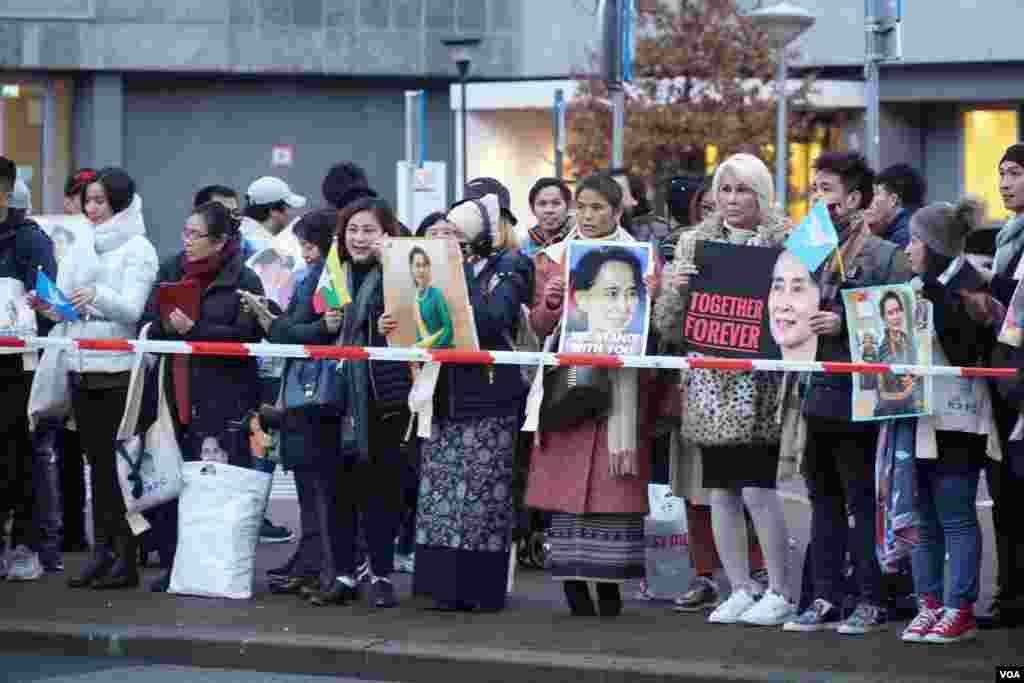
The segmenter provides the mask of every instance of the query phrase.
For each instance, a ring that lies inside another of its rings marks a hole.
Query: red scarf
[[[240,252],[240,239],[229,239],[223,248],[204,259],[189,262],[183,255],[181,264],[183,273],[182,282],[198,281],[201,297],[216,279],[225,264],[231,262]],[[172,362],[172,373],[175,389],[175,397],[180,423],[184,425],[190,424],[192,416],[190,394],[190,357],[185,355],[174,355]]]

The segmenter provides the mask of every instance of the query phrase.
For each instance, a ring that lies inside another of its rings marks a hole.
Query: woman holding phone
[[[213,201],[197,207],[187,219],[182,235],[183,249],[161,266],[139,326],[150,323],[150,339],[213,342],[258,342],[263,336],[255,316],[243,307],[239,291],[263,294],[262,284],[255,272],[243,264],[238,224],[229,209]],[[249,466],[252,456],[244,444],[242,419],[257,407],[258,379],[255,359],[250,357],[174,355],[165,363],[167,396],[185,459],[199,460],[202,444],[212,439],[228,454],[231,465]],[[166,591],[177,541],[177,501],[156,508],[149,514],[164,574],[150,587],[156,592]]]

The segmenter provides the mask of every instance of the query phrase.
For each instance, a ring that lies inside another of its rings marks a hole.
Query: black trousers
[[[401,442],[409,417],[405,412],[383,419],[371,418],[369,461],[361,464],[353,457],[343,457],[333,462],[321,464],[320,513],[330,555],[328,565],[333,568],[336,576],[353,576],[361,558],[358,548],[358,535],[361,530],[365,538],[373,575],[386,578],[393,572],[395,541],[401,510],[401,493],[404,456]]]
[[[86,545],[85,502],[86,502],[83,451],[78,432],[62,428],[58,432],[57,448],[60,454],[61,495],[63,503],[62,512],[64,542],[69,547],[77,547]]]
[[[330,573],[325,564],[325,538],[319,512],[322,505],[320,499],[324,494],[318,470],[315,466],[301,466],[293,469],[296,488],[300,510],[301,536],[295,554],[295,561],[291,572],[292,576],[321,576],[321,583],[325,589],[329,588],[334,577],[325,575]]]
[[[116,434],[126,405],[128,386],[111,388],[90,388],[72,383],[72,403],[82,445],[89,463],[91,475],[90,479],[97,544],[112,543],[116,538],[132,536],[125,516],[125,506],[117,476],[115,454]]]
[[[1024,496],[1024,478],[1012,468],[1011,463],[1015,458],[1024,458],[1024,442],[1010,442],[1009,439],[1019,414],[1015,407],[1007,404],[997,392],[993,390],[993,404],[1004,457],[1000,463],[987,459],[985,469],[985,478],[993,503],[992,514],[996,543],[997,567],[997,582],[1001,599],[1024,598]]]
[[[0,446],[0,524],[13,512],[12,545],[24,545],[35,551],[39,550],[41,539],[39,528],[34,518],[33,451],[28,429],[27,408],[33,374],[21,372],[8,374],[0,377],[0,398],[3,408],[0,412],[0,432],[3,442]]]
[[[812,508],[812,535],[810,547],[814,587],[813,596],[841,606],[844,599],[843,570],[847,548],[852,556],[861,602],[881,607],[883,601],[881,569],[875,554],[875,465],[877,445],[877,428],[873,425],[861,425],[849,422],[810,417],[807,426],[807,440],[804,465]],[[852,515],[853,527],[848,521]]]

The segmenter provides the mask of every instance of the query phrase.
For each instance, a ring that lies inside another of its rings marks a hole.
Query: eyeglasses
[[[209,233],[203,233],[189,229],[185,229],[182,233],[182,237],[185,242],[194,242],[199,240],[203,238],[209,237]]]

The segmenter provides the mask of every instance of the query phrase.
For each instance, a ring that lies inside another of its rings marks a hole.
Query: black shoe
[[[354,579],[347,577],[347,581],[340,578],[336,579],[330,590],[326,591],[319,591],[310,595],[308,603],[315,606],[345,605],[358,599],[358,592]]]
[[[272,524],[268,519],[264,519],[262,523],[258,542],[261,544],[270,544],[289,543],[295,539],[295,533],[284,527],[279,527]]]
[[[394,587],[390,579],[376,576],[371,585],[372,597],[372,602],[375,608],[391,608],[398,606],[398,600],[395,593]]]
[[[168,591],[170,582],[171,572],[170,570],[166,570],[155,580],[149,585],[150,592],[159,593],[164,593]]]
[[[267,576],[272,579],[282,579],[290,576],[297,560],[297,553],[293,553],[285,564],[271,569],[266,572]]]
[[[989,614],[977,616],[976,622],[980,630],[989,630],[1007,628],[1018,628],[1024,625],[1024,598],[1012,599],[997,597],[992,603]]]
[[[115,549],[117,553],[117,559],[112,566],[108,575],[93,582],[92,588],[96,590],[115,590],[139,587],[140,583],[138,568],[138,547],[135,537],[130,535],[118,538],[115,542]]]
[[[301,594],[303,589],[310,587],[316,588],[320,584],[317,577],[298,576],[296,577],[287,577],[278,581],[271,581],[268,585],[270,592],[277,594]]]
[[[73,553],[86,552],[89,550],[89,546],[87,542],[84,538],[73,539],[65,537],[60,548],[63,553]]]
[[[620,615],[622,610],[623,604],[621,597],[620,588],[617,583],[597,583],[598,607],[601,617],[616,617]]]
[[[571,612],[575,616],[584,616],[589,617],[596,616],[596,612],[587,583],[583,581],[563,581],[563,587]]]
[[[86,566],[81,573],[67,581],[67,585],[72,588],[86,588],[91,586],[96,580],[101,579],[107,576],[115,562],[114,556],[108,547],[104,545],[97,545],[93,558]]]

